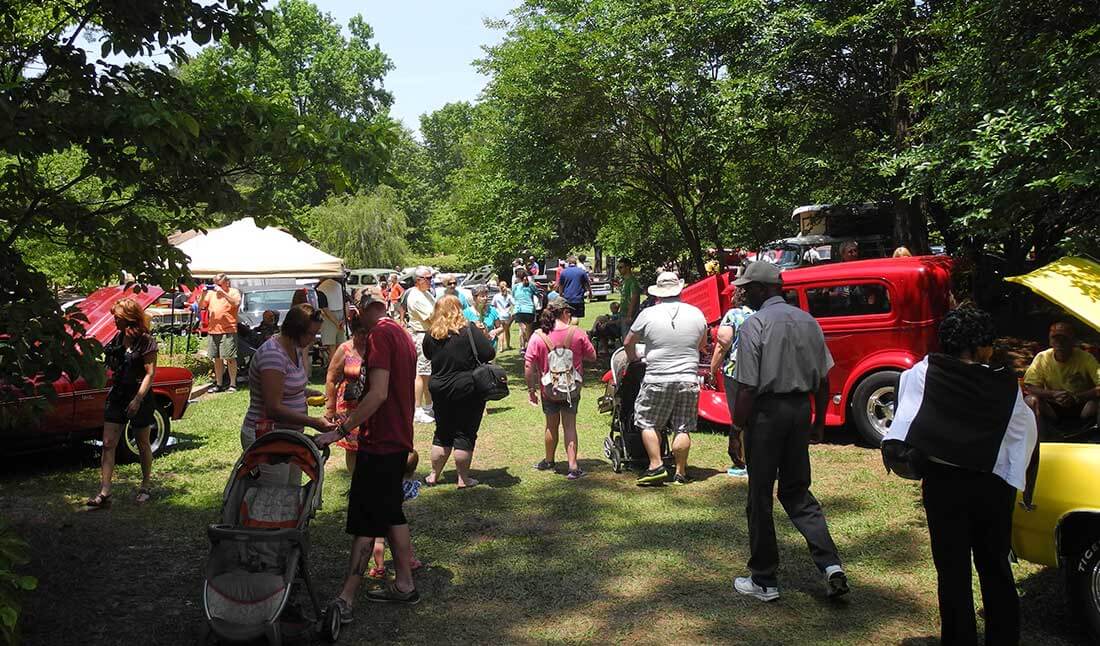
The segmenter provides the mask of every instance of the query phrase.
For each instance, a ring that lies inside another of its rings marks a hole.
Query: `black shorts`
[[[434,398],[433,410],[436,428],[433,438],[433,445],[446,448],[452,448],[465,451],[474,451],[478,432],[485,408],[485,401],[478,399],[467,399],[450,402],[439,398]]]
[[[151,393],[147,393],[133,418],[127,417],[127,408],[138,391],[138,387],[128,388],[112,387],[108,394],[104,411],[104,422],[122,425],[131,424],[136,430],[154,425],[154,397]]]
[[[402,509],[404,498],[402,482],[408,456],[408,451],[386,454],[370,454],[362,451],[358,453],[350,491],[347,516],[346,531],[350,535],[364,537],[386,537],[391,527],[408,524]]]
[[[580,302],[569,302],[568,305],[569,308],[572,313],[573,318],[583,318],[585,315],[585,305],[584,300]]]
[[[524,324],[532,324],[535,320],[535,313],[529,313],[517,312],[514,317],[514,319],[517,323]]]

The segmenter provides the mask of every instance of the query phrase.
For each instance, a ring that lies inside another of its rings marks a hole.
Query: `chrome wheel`
[[[881,435],[885,435],[892,423],[894,415],[895,391],[893,386],[884,386],[878,388],[871,393],[867,400],[866,409],[866,414],[871,426]]]
[[[150,430],[150,445],[153,456],[157,456],[166,448],[170,434],[170,420],[166,411],[159,406],[154,409],[154,420]],[[125,430],[119,446],[126,460],[135,461],[140,459],[140,451],[138,443],[138,429],[128,425]]]

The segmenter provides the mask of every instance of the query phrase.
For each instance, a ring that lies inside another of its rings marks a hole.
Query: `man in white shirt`
[[[705,350],[707,322],[701,310],[678,299],[684,284],[674,272],[662,272],[647,293],[659,299],[658,303],[642,311],[632,325],[624,343],[626,353],[631,362],[639,360],[636,344],[645,343],[646,372],[635,407],[635,424],[642,430],[642,439],[649,458],[649,466],[636,481],[639,486],[659,484],[669,477],[662,460],[660,445],[661,434],[667,430],[672,434],[671,446],[677,468],[672,483],[687,484],[686,465],[691,444],[690,433],[696,429],[698,400],[700,391],[699,370],[700,352]]]
[[[417,378],[415,384],[415,399],[416,409],[413,420],[419,423],[434,423],[432,412],[432,402],[429,386],[431,374],[431,364],[423,352],[423,340],[428,327],[428,323],[434,312],[435,298],[431,289],[432,270],[425,266],[420,266],[414,271],[415,283],[413,288],[409,290],[406,305],[409,320],[408,327],[413,337],[417,351]]]

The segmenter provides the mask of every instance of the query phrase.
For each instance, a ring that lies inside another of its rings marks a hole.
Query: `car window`
[[[294,289],[278,290],[256,292],[245,292],[245,311],[254,312],[264,311],[268,309],[275,310],[289,310],[295,293]]]
[[[862,283],[845,285],[806,289],[807,298],[810,314],[817,318],[881,314],[890,312],[891,308],[888,291],[885,285],[877,283]]]
[[[359,276],[355,274],[352,274],[347,277],[347,285],[359,285]]]
[[[376,284],[376,277],[372,274],[365,274],[361,276],[362,280],[362,284],[367,285],[372,285]]]
[[[798,293],[796,290],[791,289],[785,290],[783,296],[786,303],[792,306],[797,307],[801,307],[799,300]]]

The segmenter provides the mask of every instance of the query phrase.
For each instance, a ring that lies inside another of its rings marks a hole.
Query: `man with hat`
[[[655,285],[648,287],[648,293],[658,299],[658,303],[640,312],[623,343],[630,362],[639,360],[636,344],[644,343],[646,371],[635,407],[635,424],[641,429],[643,442],[649,458],[648,468],[636,479],[639,486],[660,484],[669,477],[662,461],[660,434],[668,430],[672,435],[671,445],[676,465],[673,484],[687,484],[686,465],[691,444],[690,433],[696,429],[697,409],[700,389],[699,376],[700,352],[705,349],[707,325],[705,317],[697,307],[679,301],[684,282],[674,272],[661,272]]]
[[[778,554],[773,517],[773,491],[778,474],[778,498],[791,520],[806,539],[814,561],[824,577],[827,596],[833,598],[847,593],[849,589],[836,547],[830,535],[821,506],[809,490],[811,475],[808,447],[811,435],[822,437],[829,396],[828,373],[834,364],[819,324],[812,316],[784,301],[780,268],[767,262],[753,262],[733,284],[744,289],[745,300],[757,312],[746,320],[739,331],[736,378],[738,385],[733,424],[745,429],[745,447],[749,487],[747,509],[750,539],[749,576],[735,579],[736,592],[769,602],[779,597],[777,578]],[[815,416],[811,423],[811,395],[814,399]]]

